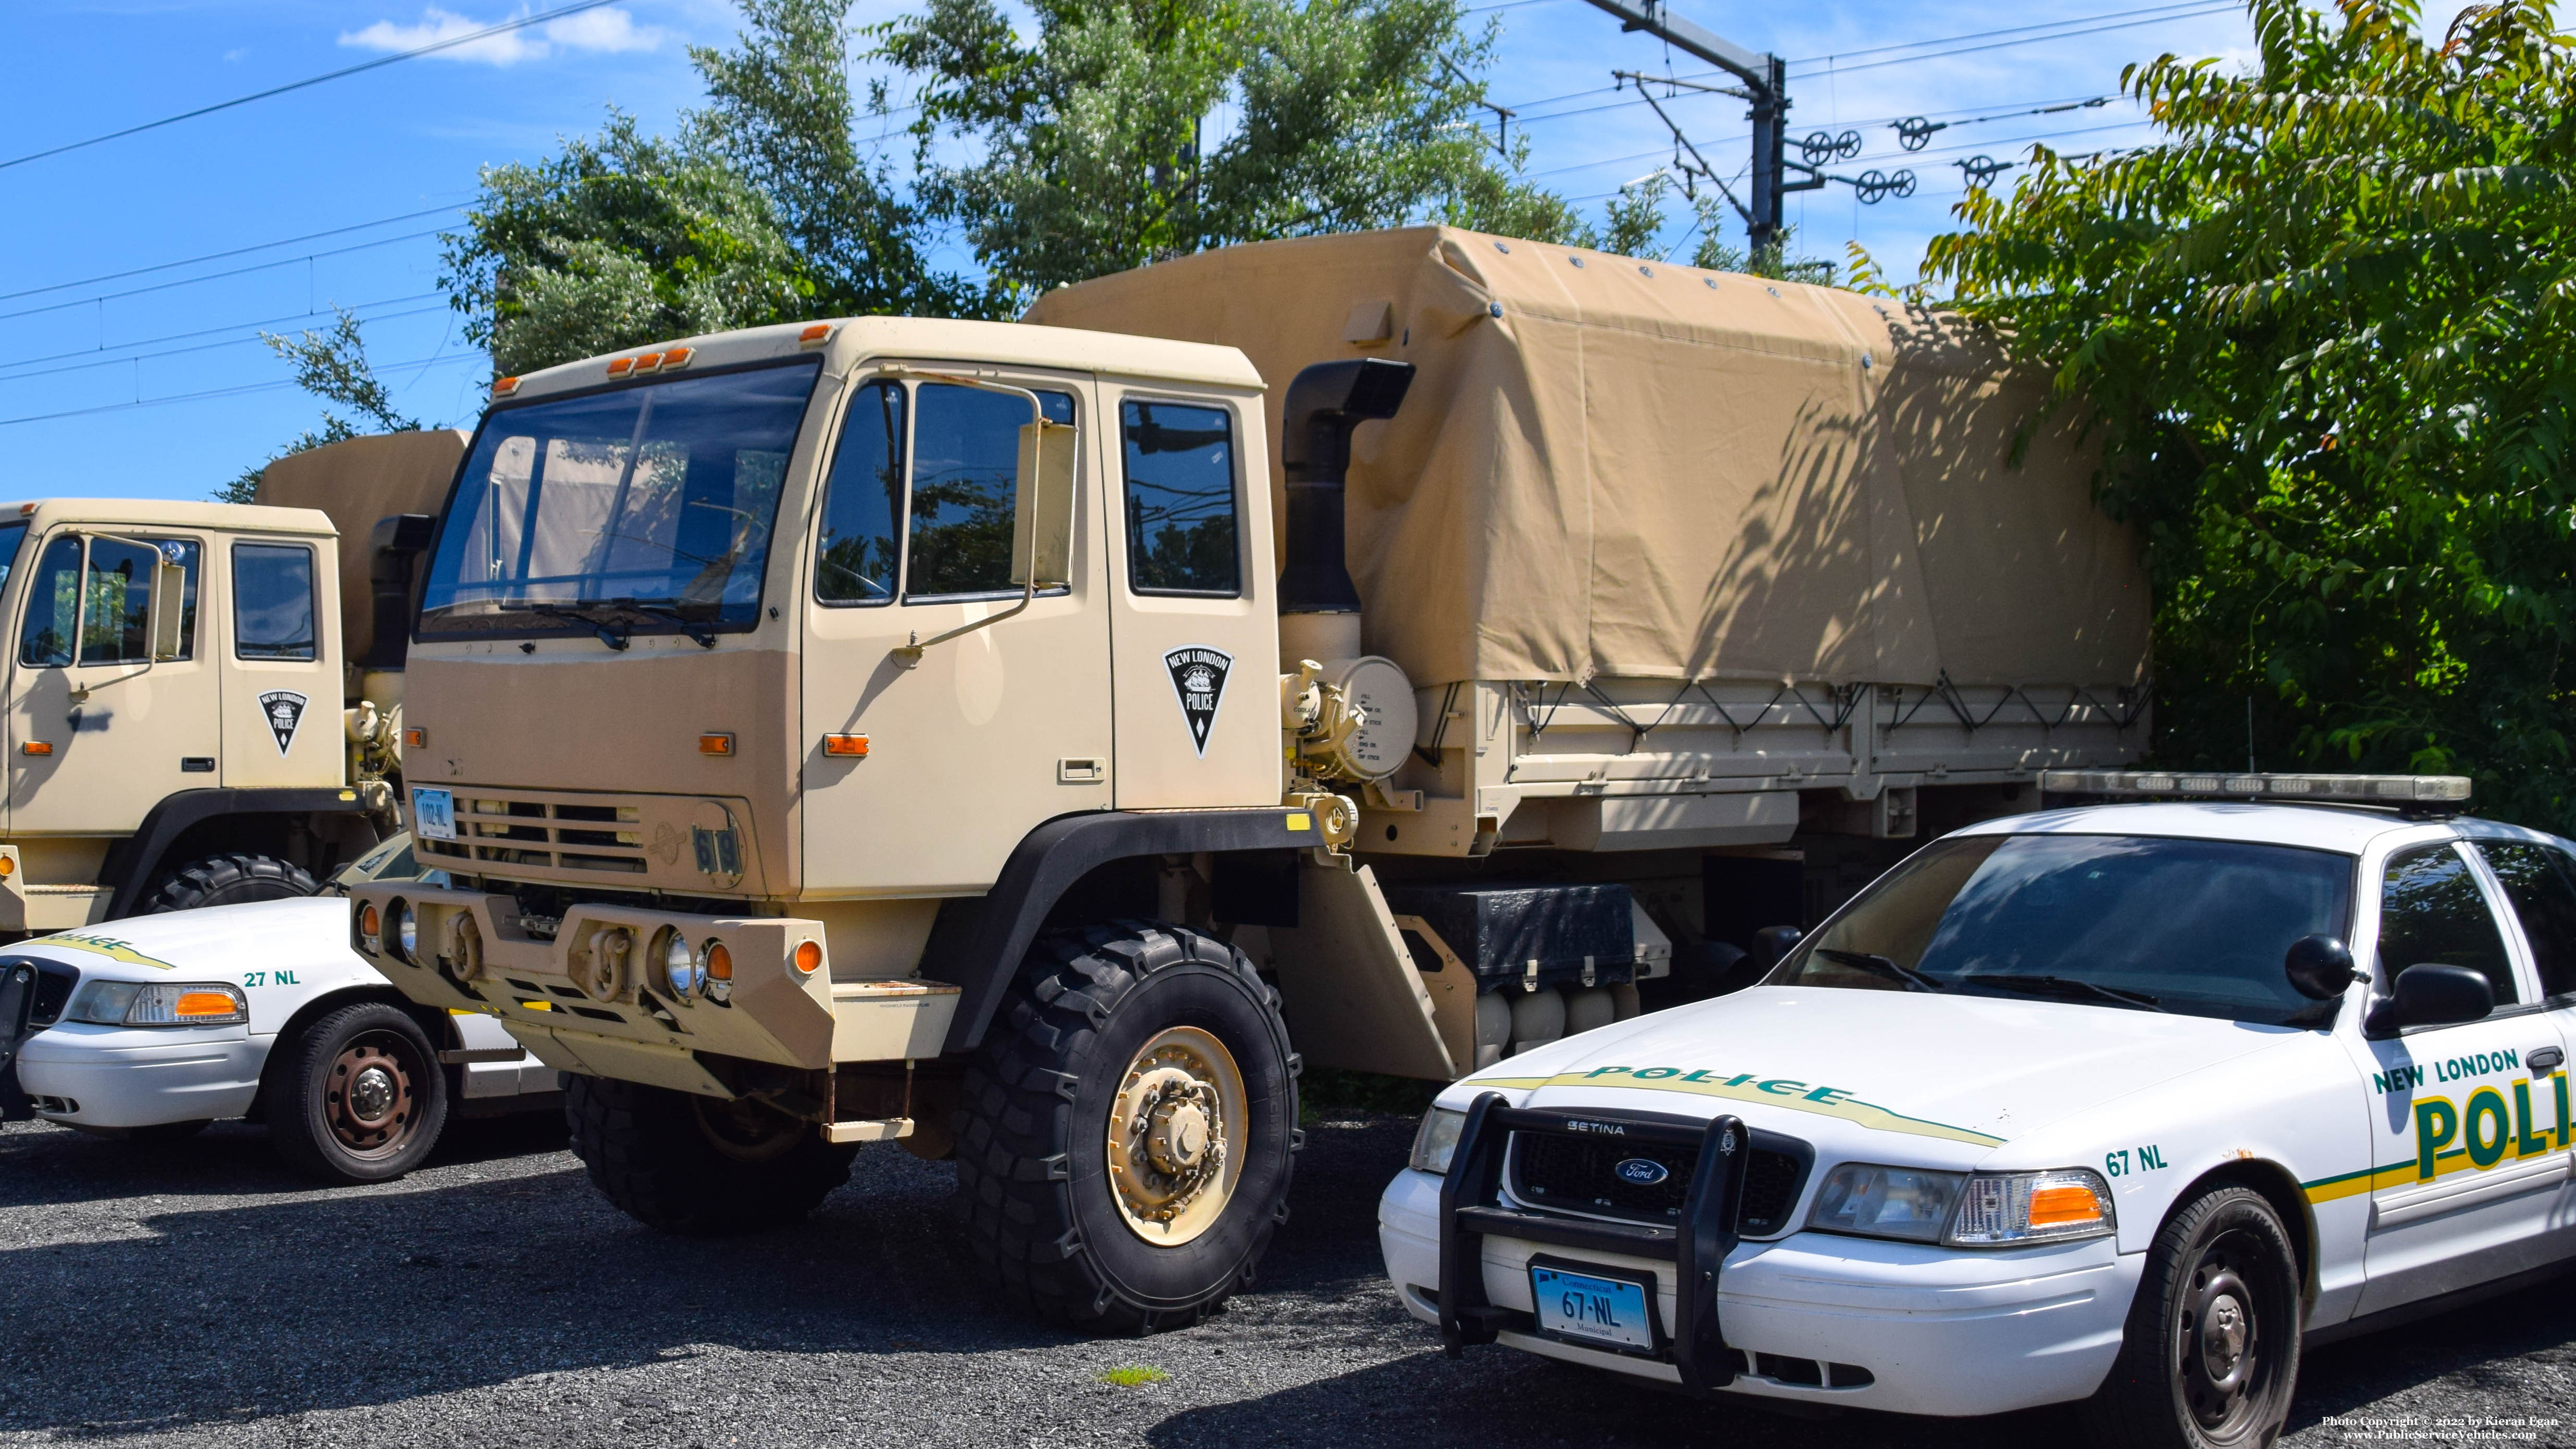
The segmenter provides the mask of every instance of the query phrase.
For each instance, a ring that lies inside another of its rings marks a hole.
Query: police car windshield
[[[2268,1024],[2311,1024],[2317,1005],[2290,987],[2283,964],[2289,944],[2310,933],[2346,936],[2352,901],[2353,860],[2323,851],[2226,841],[2078,835],[1985,835],[1937,841],[1882,878],[1793,952],[1772,984],[2033,997],[2115,1009],[2147,1009]]]

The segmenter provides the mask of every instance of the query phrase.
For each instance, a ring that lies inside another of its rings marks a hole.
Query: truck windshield
[[[2355,865],[2351,857],[2293,847],[2209,840],[2079,835],[1983,835],[1936,841],[1882,878],[1791,953],[1771,984],[2028,996],[2117,1009],[2152,1010],[2278,1025],[2319,1025],[2320,1005],[2295,992],[2283,971],[2287,947],[2306,934],[2346,935]]]
[[[648,384],[495,409],[486,416],[448,508],[422,595],[421,635],[597,631],[621,645],[626,632],[688,632],[709,640],[713,630],[750,628],[758,615],[763,574],[789,456],[819,371],[819,357],[776,366],[659,380]]]

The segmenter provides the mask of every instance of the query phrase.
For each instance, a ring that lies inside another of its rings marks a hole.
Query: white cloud
[[[636,25],[631,15],[622,9],[604,8],[489,36],[433,53],[433,58],[506,66],[547,57],[558,46],[566,50],[613,53],[655,49],[665,37],[659,29]],[[415,50],[485,29],[501,20],[477,20],[432,6],[425,8],[421,23],[406,25],[384,20],[338,37],[342,46],[392,52]]]

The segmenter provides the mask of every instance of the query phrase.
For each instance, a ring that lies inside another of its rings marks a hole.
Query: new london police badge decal
[[[1185,646],[1166,653],[1164,660],[1198,756],[1203,759],[1233,661],[1231,654],[1206,646]]]
[[[258,702],[283,758],[288,752],[308,703],[307,696],[300,693],[280,690],[258,695]]]

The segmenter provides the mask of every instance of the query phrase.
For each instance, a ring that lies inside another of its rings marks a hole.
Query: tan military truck
[[[254,505],[68,498],[24,503],[0,515],[0,613],[9,637],[5,801],[0,801],[0,940],[63,930],[127,915],[303,894],[394,826],[401,649],[407,638],[409,558],[426,542],[429,516],[376,519],[416,497],[441,498],[465,439],[445,431],[354,440],[274,464]],[[364,514],[353,533],[332,522]],[[378,612],[392,622],[377,643]]]
[[[858,1143],[955,1158],[969,1241],[1006,1295],[1057,1320],[1133,1329],[1189,1320],[1249,1281],[1285,1206],[1304,1063],[1443,1080],[1505,1054],[1715,986],[1727,962],[1848,894],[1923,829],[2036,806],[2037,770],[2130,760],[2144,743],[2145,590],[2128,538],[2090,505],[2088,461],[2063,429],[2015,438],[2039,392],[1955,321],[1837,292],[1434,228],[1223,250],[1052,293],[1019,325],[871,317],[700,337],[500,380],[437,528],[411,645],[409,785],[423,862],[448,868],[453,889],[381,882],[353,892],[355,939],[419,1003],[491,1013],[568,1078],[576,1151],[621,1208],[675,1231],[725,1231],[801,1216],[843,1179]]]

